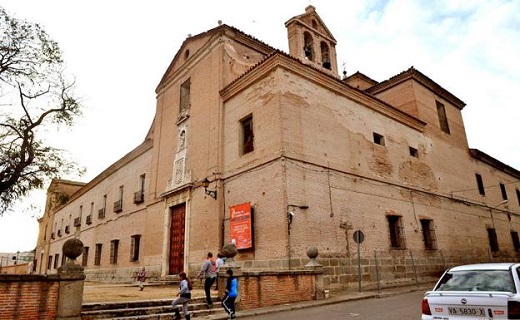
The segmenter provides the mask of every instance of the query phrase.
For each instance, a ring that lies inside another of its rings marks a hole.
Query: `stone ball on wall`
[[[63,245],[62,250],[64,255],[69,258],[73,260],[83,253],[83,248],[84,246],[81,240],[77,239],[68,239]]]
[[[224,257],[228,258],[232,258],[236,256],[238,252],[236,245],[232,243],[228,243],[230,244],[227,244],[222,247],[222,251],[221,253]]]
[[[307,256],[311,259],[315,259],[318,256],[319,252],[318,254],[318,250],[315,246],[311,246],[313,247],[308,248],[307,252]]]

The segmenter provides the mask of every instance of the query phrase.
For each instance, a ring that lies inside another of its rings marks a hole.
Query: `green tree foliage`
[[[76,164],[65,159],[64,151],[46,144],[43,138],[44,132],[58,129],[62,126],[71,126],[75,118],[80,115],[81,106],[73,91],[75,82],[66,80],[61,52],[57,43],[37,24],[9,16],[4,9],[0,6],[0,180],[0,215],[33,190],[43,188],[44,184],[54,178],[59,178],[61,174],[82,173]]]

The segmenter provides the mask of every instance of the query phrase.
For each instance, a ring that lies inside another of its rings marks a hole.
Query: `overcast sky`
[[[520,107],[517,96],[520,91],[520,1],[478,0],[413,1],[409,0],[298,0],[249,2],[241,0],[201,1],[166,1],[98,0],[82,1],[50,0],[3,0],[0,4],[10,15],[41,24],[62,49],[68,73],[76,77],[77,91],[85,107],[83,115],[74,127],[49,138],[49,143],[67,150],[71,159],[88,169],[84,177],[63,177],[87,182],[142,142],[151,124],[155,109],[155,89],[177,50],[189,34],[195,35],[218,25],[218,20],[235,27],[276,48],[288,52],[287,35],[284,23],[292,17],[304,13],[307,5],[312,4],[337,40],[338,65],[344,65],[348,74],[359,71],[377,81],[383,81],[413,66],[466,103],[463,115],[470,148],[476,148],[515,168],[520,170]],[[35,247],[37,234],[37,218],[43,213],[44,198],[35,196],[20,205],[18,210],[28,212],[21,218],[7,214],[0,218],[0,252],[30,251]],[[39,211],[27,209],[31,205],[39,206]]]

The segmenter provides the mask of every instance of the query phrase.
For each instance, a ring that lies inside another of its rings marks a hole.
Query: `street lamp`
[[[293,205],[289,204],[288,206],[287,204],[287,210],[288,228],[288,232],[290,235],[290,227],[292,223],[294,217],[296,213],[294,211],[290,211],[291,208],[307,209],[310,207],[307,205]]]

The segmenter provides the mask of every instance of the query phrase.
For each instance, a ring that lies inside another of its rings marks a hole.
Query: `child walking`
[[[144,285],[147,277],[146,274],[145,267],[141,267],[143,268],[139,271],[138,272],[136,276],[138,283],[138,285],[140,289],[140,291],[143,291],[144,289]]]
[[[233,270],[229,269],[226,272],[227,281],[225,293],[222,303],[225,310],[229,315],[231,319],[236,319],[235,308],[235,301],[238,294],[238,280],[233,275]]]
[[[181,318],[180,312],[177,306],[182,303],[183,312],[186,320],[190,320],[190,316],[188,308],[189,306],[188,304],[191,299],[191,295],[192,285],[191,281],[188,277],[185,272],[180,272],[179,276],[181,280],[180,283],[180,289],[178,295],[179,297],[172,302],[172,307],[174,308],[175,316],[174,320],[180,320]]]

